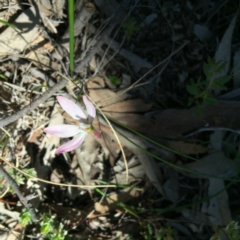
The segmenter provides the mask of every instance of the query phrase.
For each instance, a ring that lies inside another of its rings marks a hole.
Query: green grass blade
[[[214,194],[210,196],[206,197],[202,199],[188,204],[182,205],[176,207],[172,207],[149,209],[144,208],[140,207],[136,207],[125,204],[125,206],[134,211],[153,213],[154,212],[161,213],[161,214],[163,213],[176,211],[180,211],[191,207],[196,206],[205,202],[207,202],[215,197],[216,197],[231,187],[234,182],[235,181],[228,183],[225,187]]]
[[[177,165],[171,163],[159,157],[145,149],[144,149],[131,140],[115,129],[116,133],[117,132],[131,143],[140,149],[147,154],[158,160],[159,160],[164,163],[174,168],[182,171],[191,173],[193,174],[202,176],[208,178],[213,178],[218,179],[225,180],[233,182],[240,182],[240,180],[227,179],[219,177],[206,174],[199,172],[193,171]]]
[[[205,165],[209,165],[207,163],[203,162],[203,161],[187,155],[179,152],[170,148],[167,147],[155,141],[150,138],[149,138],[142,134],[123,124],[120,122],[108,116],[107,116],[110,121],[111,119],[111,121],[116,123],[126,129],[144,139],[145,139],[150,142],[157,146],[158,146],[164,149],[176,154],[184,157],[194,161],[204,163]]]
[[[68,4],[69,18],[69,33],[70,39],[69,43],[70,59],[70,73],[71,77],[73,77],[74,69],[74,0],[68,0]]]
[[[158,146],[164,149],[176,154],[187,158],[192,160],[202,162],[202,161],[193,157],[189,156],[185,154],[180,153],[177,151],[167,147],[153,140],[138,132],[116,120],[108,116],[106,117],[113,122],[114,122],[126,129],[135,134],[139,136],[156,145],[157,146]]]
[[[10,23],[2,20],[0,20],[0,24],[1,23],[14,29],[22,31],[23,30],[19,28],[13,24]]]

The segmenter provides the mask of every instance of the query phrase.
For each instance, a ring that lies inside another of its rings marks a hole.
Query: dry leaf
[[[222,151],[218,151],[210,154],[199,161],[193,162],[194,163],[185,164],[181,166],[187,170],[189,170],[197,172],[211,176],[227,177],[227,178],[231,177],[236,174],[237,171],[238,173],[239,164],[237,160],[231,160],[226,157]],[[196,174],[183,171],[182,173],[187,176],[193,178],[209,178],[200,174]]]
[[[13,211],[11,211],[5,208],[5,206],[3,202],[0,202],[0,210],[1,214],[6,215],[14,219],[19,220],[19,212]]]
[[[125,94],[119,95],[108,89],[105,89],[105,85],[104,81],[101,77],[97,76],[97,77],[92,78],[88,81],[87,86],[90,92],[89,94],[92,101],[96,103],[99,106],[107,106],[114,103],[124,100],[125,96]]]
[[[164,143],[164,145],[182,154],[195,154],[206,153],[208,149],[207,148],[202,146],[198,144],[181,141],[167,140],[165,140]]]
[[[91,179],[91,175],[90,173],[93,167],[93,164],[96,159],[97,159],[98,151],[97,144],[98,146],[98,144],[93,134],[88,134],[84,142],[81,146],[81,150],[80,148],[75,149],[76,154],[78,163],[82,174],[77,177],[86,185],[92,185]]]
[[[145,103],[143,100],[139,99],[130,99],[132,100],[127,100],[119,102],[103,107],[102,110],[106,114],[108,114],[108,112],[119,112],[123,113],[134,112],[134,113],[141,112],[146,112],[150,110],[152,106],[152,103]]]
[[[179,175],[177,171],[171,168],[168,168],[167,171],[167,175],[169,176],[168,180],[164,183],[163,188],[166,195],[166,198],[170,200],[171,201],[176,204],[179,199],[178,189],[179,189],[178,179],[179,179],[178,175]]]
[[[206,42],[211,40],[214,36],[212,32],[211,32],[207,26],[202,25],[198,24],[194,24],[193,33],[197,36],[199,40],[205,43]]]
[[[43,131],[42,129],[38,129],[38,130],[33,131],[29,137],[27,141],[31,143],[34,143],[38,145],[40,144],[39,141],[39,139],[42,135]]]
[[[116,113],[110,112],[106,114],[106,115],[112,118],[129,127],[139,132],[149,134],[149,132],[153,132],[152,127],[153,129],[154,124],[154,120],[153,120],[148,117],[144,115],[128,113]],[[157,132],[153,133],[155,134],[155,135],[159,133]]]
[[[9,27],[0,35],[0,50],[1,54],[3,54],[7,55],[10,53],[17,53],[21,52],[25,49],[27,45],[31,44],[35,37],[39,32],[39,28],[38,26],[40,22],[40,17],[38,13],[36,13],[36,11],[35,7],[31,7],[26,10],[21,14],[18,17],[12,24],[18,27],[24,31],[20,33],[18,32],[20,31]]]
[[[145,172],[142,165],[140,164],[133,167],[129,167],[128,165],[129,182],[135,181],[141,179],[143,179]],[[126,171],[121,171],[123,172],[117,173],[115,174],[114,179],[111,183],[120,184],[125,184],[126,182]],[[118,168],[116,167],[114,167],[114,170]],[[116,170],[115,172],[117,172]]]
[[[221,61],[226,63],[226,65],[224,69],[219,73],[215,75],[215,78],[221,77],[222,76],[227,75],[227,74],[229,70],[231,55],[231,45],[233,32],[236,24],[236,21],[238,13],[236,13],[232,19],[232,20],[224,34],[224,35],[222,38],[217,50],[215,54],[215,61],[217,62]],[[222,90],[223,89],[217,88],[212,88],[213,92],[214,90],[215,95],[218,95]]]
[[[228,195],[226,191],[224,191],[222,192],[216,196],[210,199],[209,204],[207,210],[207,214],[212,217],[210,217],[209,220],[214,227],[213,228],[214,232],[218,227],[219,226],[226,225],[230,222],[232,221],[231,213],[229,208]],[[208,197],[212,196],[218,192],[223,190],[225,188],[224,181],[220,179],[214,179],[210,178],[209,181]]]
[[[234,129],[240,129],[240,123],[239,119],[240,111],[240,103],[237,101],[220,101],[216,104],[210,104],[202,107],[202,111],[203,117],[201,118],[195,115],[196,108],[186,109],[169,109],[162,111],[158,114],[155,115],[155,122],[149,130],[149,134],[157,134],[166,138],[181,138],[183,134],[189,133],[192,131],[205,126],[207,122],[209,127],[228,127]],[[177,120],[175,119],[177,115]]]
[[[140,196],[144,193],[146,189],[144,188],[140,190],[139,189],[137,190],[133,188],[128,188],[130,189],[125,189],[106,197],[103,201],[95,203],[95,210],[100,213],[102,214],[108,212],[112,210],[121,211],[123,211],[123,208],[118,205],[118,203],[124,203],[132,199],[132,198],[136,198]]]

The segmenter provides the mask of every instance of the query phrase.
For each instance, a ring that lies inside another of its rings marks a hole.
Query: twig
[[[0,165],[0,173],[8,183],[9,184],[11,185],[14,191],[18,196],[23,205],[26,207],[31,215],[33,222],[38,221],[38,218],[34,208],[33,208],[32,204],[28,202],[28,201],[23,195],[19,189],[19,187],[16,182],[10,175],[3,167],[4,166]]]
[[[25,107],[11,116],[6,118],[2,120],[0,120],[0,128],[5,126],[17,120],[23,116],[25,114],[32,111],[40,104],[44,102],[53,95],[53,94],[66,85],[67,81],[66,79],[62,79],[61,81],[56,84],[56,85],[46,92],[43,95],[33,102],[32,102],[31,106],[29,105]]]

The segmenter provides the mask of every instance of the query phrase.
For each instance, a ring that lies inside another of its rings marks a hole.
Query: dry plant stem
[[[43,95],[33,102],[32,103],[30,107],[30,104],[14,114],[13,115],[2,120],[0,120],[0,127],[3,127],[17,120],[23,116],[25,114],[30,112],[36,108],[39,105],[44,102],[59,90],[67,84],[67,80],[66,79],[62,79],[61,81],[56,84],[56,85],[46,92]]]
[[[9,184],[11,185],[14,191],[18,196],[23,205],[26,207],[31,215],[33,222],[38,221],[38,218],[34,208],[33,207],[23,195],[20,190],[19,187],[16,182],[3,167],[4,166],[0,165],[0,173],[8,183]]]
[[[134,133],[133,133],[126,129],[118,125],[110,120],[111,124],[108,123],[109,126],[111,126],[111,130],[113,130],[119,133],[119,138],[124,146],[128,147],[129,146],[132,152],[137,156],[138,156],[140,162],[146,174],[150,181],[163,196],[165,195],[163,190],[159,182],[159,180],[161,177],[161,173],[157,165],[154,160],[149,156],[146,153],[142,152],[142,149],[146,149],[148,145],[147,141],[141,137]],[[99,121],[105,125],[106,125],[106,121],[105,117],[99,116]],[[129,143],[129,142],[125,137],[133,141],[138,147],[132,147],[132,143]]]
[[[32,180],[36,180],[40,182],[46,183],[51,185],[67,187],[74,187],[86,189],[91,188],[96,188],[96,187],[100,188],[104,188],[108,187],[115,188],[118,186],[116,185],[93,185],[87,186],[89,185],[83,185],[69,184],[59,183],[53,182],[36,177],[33,176],[16,167],[12,164],[4,159],[5,158],[0,157],[0,160],[4,161],[5,163],[17,171],[28,177]]]
[[[116,131],[120,133],[126,137],[132,139],[136,142],[137,141],[138,143],[136,144],[142,145],[142,142],[148,142],[140,136],[128,130],[117,124],[109,119],[108,120]],[[104,116],[98,115],[99,119],[99,122],[103,124],[104,126],[108,126],[108,124],[104,118],[102,117]]]

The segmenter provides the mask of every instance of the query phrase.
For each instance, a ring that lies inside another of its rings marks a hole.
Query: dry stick
[[[0,164],[0,173],[9,184],[11,185],[15,192],[18,196],[20,200],[23,204],[28,210],[31,215],[33,221],[38,221],[38,218],[35,209],[33,207],[23,195],[19,189],[19,187],[16,182],[4,168]]]
[[[54,94],[60,89],[66,85],[67,81],[66,79],[63,79],[60,81],[53,87],[49,90],[47,91],[40,97],[33,102],[32,102],[31,106],[29,105],[20,110],[11,116],[6,118],[2,120],[0,120],[0,128],[5,126],[17,120],[23,116],[23,115],[32,111],[39,105],[44,102]]]

